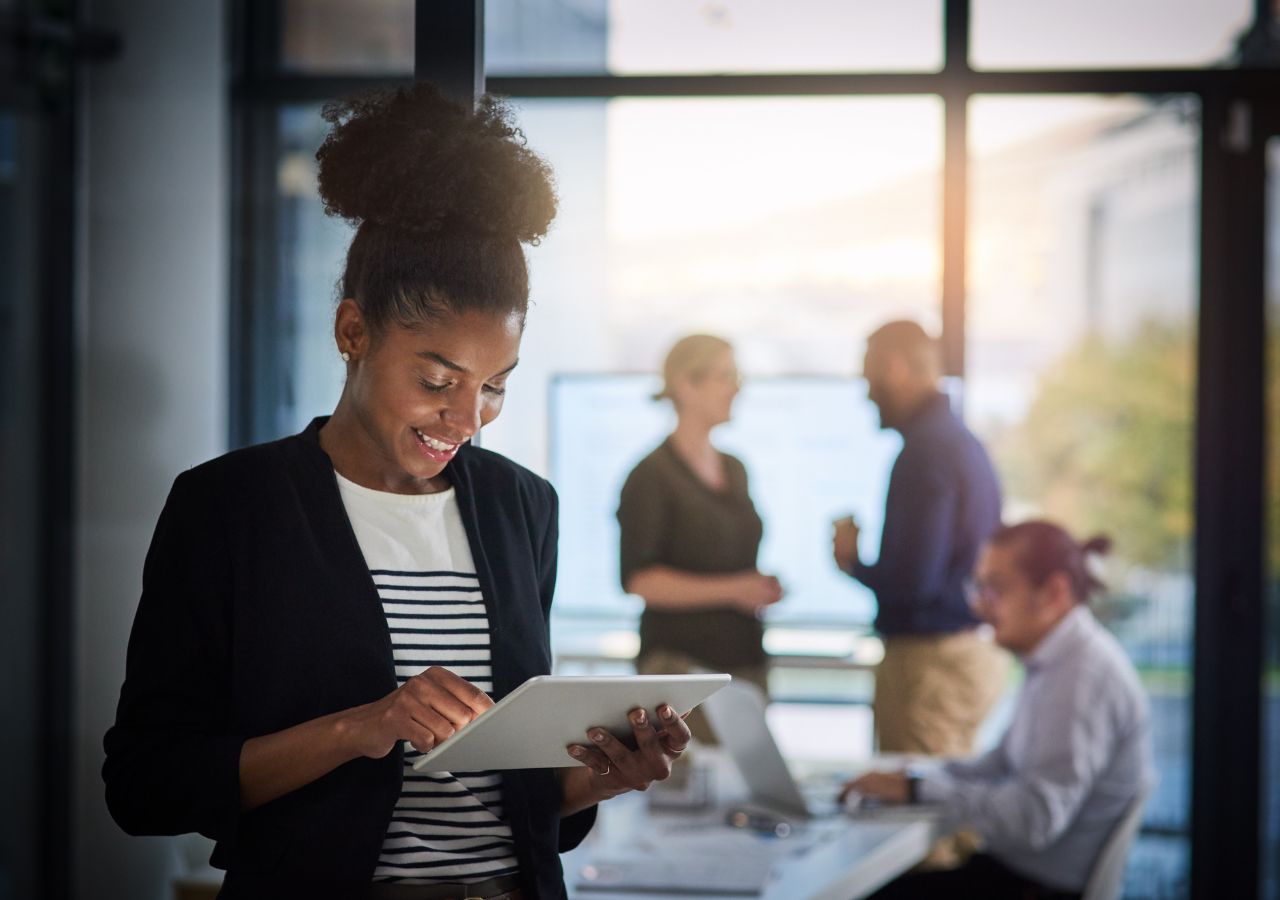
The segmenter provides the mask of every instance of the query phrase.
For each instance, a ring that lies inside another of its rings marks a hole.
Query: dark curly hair
[[[410,328],[443,315],[472,311],[491,313],[525,312],[528,301],[528,272],[521,243],[538,243],[557,211],[551,168],[525,145],[524,134],[513,125],[510,110],[496,98],[484,96],[473,112],[445,98],[435,85],[421,84],[367,92],[326,104],[321,113],[332,128],[317,152],[319,192],[328,213],[357,223],[341,282],[342,294],[358,302],[372,331],[377,335],[391,322]]]

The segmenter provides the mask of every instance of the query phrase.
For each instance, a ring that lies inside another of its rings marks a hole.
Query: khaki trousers
[[[910,753],[941,756],[966,756],[973,752],[976,732],[1004,690],[1009,667],[1008,655],[975,629],[948,635],[895,635],[884,638],[885,655],[876,672],[873,710],[879,753]]]

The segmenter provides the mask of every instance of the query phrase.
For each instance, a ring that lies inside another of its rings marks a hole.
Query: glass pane
[[[487,74],[600,74],[608,71],[610,4],[605,0],[487,0],[485,11],[485,62]]]
[[[283,68],[318,73],[377,74],[382,73],[412,73],[414,65],[414,1],[408,0],[283,0],[281,10],[283,22],[281,55]]]
[[[520,119],[532,145],[546,153],[558,172],[563,208],[551,236],[531,253],[535,302],[522,355],[520,397],[485,434],[486,444],[553,476],[562,492],[561,569],[555,637],[558,653],[625,653],[639,602],[623,597],[617,581],[617,492],[628,470],[672,426],[668,411],[643,401],[643,385],[622,405],[573,406],[564,373],[653,373],[673,339],[694,330],[722,334],[734,343],[748,382],[718,442],[743,458],[768,527],[761,565],[776,568],[792,594],[774,610],[767,644],[772,652],[823,652],[842,660],[867,652],[857,635],[870,619],[871,605],[846,578],[842,585],[828,560],[813,557],[829,544],[829,518],[863,496],[868,514],[882,504],[888,450],[861,388],[850,380],[865,334],[886,318],[907,315],[937,324],[941,109],[937,99],[752,99],[525,102]],[[781,672],[774,691],[819,696],[862,689],[829,673],[800,685]],[[833,472],[841,446],[867,449],[864,484],[852,484],[846,457]],[[829,491],[816,501],[783,473],[806,468],[814,483],[827,478]],[[588,391],[619,389],[619,379],[583,376]],[[844,421],[824,424],[813,408],[840,409]],[[770,415],[781,426],[773,442],[759,436]],[[846,628],[836,633],[818,626],[836,621]]]
[[[707,73],[857,71],[930,71],[942,66],[941,0],[903,0],[889,5],[871,0],[796,0],[785,5],[768,0],[719,0],[709,3],[691,3],[686,0],[489,0],[485,12],[485,69],[491,74]],[[285,68],[312,72],[409,73],[413,67],[413,0],[284,0],[283,58]]]
[[[1267,900],[1280,900],[1280,137],[1270,139],[1267,148],[1267,230],[1266,235],[1267,379],[1266,387],[1267,443],[1266,505],[1267,603],[1264,622],[1263,753],[1265,795],[1263,803],[1263,882],[1261,896]]]
[[[0,793],[7,813],[0,818],[0,896],[35,896],[38,874],[30,837],[40,829],[39,783],[32,775],[40,771],[36,736],[40,734],[41,632],[40,538],[43,507],[39,490],[41,416],[38,392],[42,371],[38,284],[40,156],[36,123],[0,109],[0,272],[5,274],[5,291],[0,291],[0,461],[0,498],[0,571],[4,572],[4,628],[0,629],[0,706],[6,713],[5,739],[0,742]]]
[[[292,370],[287,373],[286,405],[271,420],[283,424],[279,434],[295,433],[315,416],[331,413],[341,392],[345,371],[334,346],[333,318],[339,298],[339,278],[353,231],[343,220],[326,216],[317,194],[315,152],[328,129],[315,106],[284,108],[280,114],[280,143],[282,155],[277,168],[277,189],[275,217],[278,248],[278,284],[275,292],[281,311],[277,324],[284,351],[291,356]]]
[[[1024,0],[972,0],[971,62],[976,69],[1059,69],[1199,67],[1231,60],[1237,40],[1252,21],[1253,0],[1062,0],[1031,2]]]
[[[722,0],[695,4],[684,0],[613,0],[610,5],[608,56],[610,70],[616,73],[775,72],[938,70],[942,63],[942,22],[940,0],[899,0],[893,3],[864,0]]]
[[[1043,516],[1059,521],[1080,537],[1104,530],[1116,541],[1104,575],[1110,589],[1094,609],[1123,643],[1150,694],[1158,784],[1146,812],[1146,828],[1131,858],[1125,897],[1184,897],[1187,891],[1193,578],[1191,567],[1199,139],[1197,102],[1180,96],[1154,101],[1134,97],[982,98],[972,102],[972,141],[967,416],[992,450],[1005,483],[1007,520]]]

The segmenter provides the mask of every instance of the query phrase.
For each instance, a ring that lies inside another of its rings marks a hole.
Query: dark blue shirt
[[[999,527],[1001,500],[997,477],[984,447],[950,410],[946,396],[939,394],[930,398],[900,430],[905,441],[890,475],[880,553],[875,565],[855,564],[852,575],[875,593],[879,607],[875,628],[884,635],[953,633],[978,624],[967,605],[964,589],[982,542]]]

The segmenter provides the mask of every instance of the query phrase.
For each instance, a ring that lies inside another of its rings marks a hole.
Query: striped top
[[[343,503],[381,599],[392,642],[398,684],[434,665],[445,667],[489,693],[493,692],[488,617],[454,490],[425,495],[403,495],[371,490],[337,475]],[[411,765],[421,755],[406,742],[404,780],[374,874],[374,880],[414,883],[451,882],[470,883],[517,872],[512,832],[504,817],[501,778],[496,772],[416,772]]]

